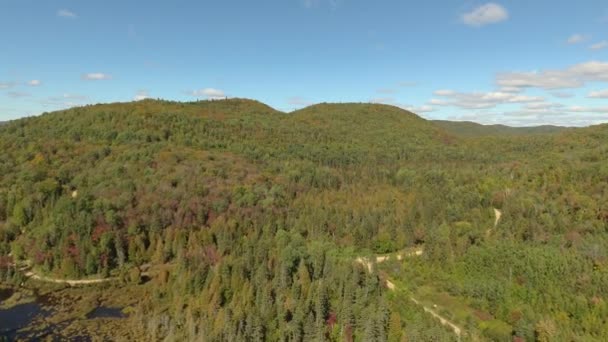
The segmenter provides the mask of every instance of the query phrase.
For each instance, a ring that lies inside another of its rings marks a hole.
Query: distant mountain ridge
[[[469,121],[432,120],[433,123],[451,133],[456,135],[469,137],[476,136],[503,135],[503,136],[514,135],[548,134],[555,133],[570,129],[570,127],[547,125],[523,127],[515,127],[499,124],[485,125]]]
[[[452,135],[463,137],[490,136],[511,136],[556,133],[573,128],[563,126],[547,125],[520,127],[516,127],[500,124],[487,125],[469,121],[433,120],[424,119],[417,114],[392,105],[361,103],[318,103],[290,112],[283,112],[256,100],[241,98],[232,98],[224,100],[218,100],[182,102],[149,99],[141,101],[118,103],[99,104],[72,108],[113,108],[127,106],[147,107],[153,104],[161,104],[168,107],[180,107],[196,105],[202,105],[206,110],[212,112],[219,111],[232,117],[235,113],[262,114],[268,114],[272,115],[281,114],[300,116],[300,122],[304,116],[314,116],[317,123],[327,113],[342,113],[341,117],[345,119],[358,113],[366,114],[377,113],[376,117],[388,118],[393,114],[397,113],[402,114],[406,113],[411,123],[421,124],[425,122],[431,123],[425,127],[434,126]],[[15,120],[0,121],[0,125],[5,125]],[[361,118],[356,120],[361,124]]]

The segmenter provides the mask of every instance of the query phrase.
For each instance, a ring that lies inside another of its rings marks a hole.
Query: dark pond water
[[[86,316],[88,319],[103,318],[124,318],[127,316],[123,313],[121,308],[117,308],[107,307],[102,306],[96,308],[87,314]]]
[[[30,303],[16,305],[7,309],[0,309],[0,341],[11,341],[17,338],[28,340],[37,338],[36,336],[51,336],[70,324],[71,320],[52,325],[46,325],[39,331],[37,327],[29,326],[38,318],[43,318],[52,315],[52,310],[45,309],[53,306],[53,303],[48,296],[36,296],[36,300]],[[89,312],[86,316],[87,319],[105,318],[123,318],[128,317],[119,308],[100,306]],[[13,289],[0,289],[0,304],[15,294]],[[73,341],[90,341],[89,337],[74,337]],[[19,330],[26,327],[30,329],[24,332]]]
[[[8,338],[10,340],[20,335],[16,331],[27,326],[38,317],[45,317],[49,315],[50,311],[43,309],[38,296],[33,302],[20,304],[4,309],[0,309],[0,341],[3,338]],[[3,288],[0,291],[0,303],[2,303],[11,297],[15,294],[15,289]]]
[[[0,336],[10,337],[15,335],[13,333],[29,324],[37,317],[41,315],[46,315],[48,312],[42,309],[41,304],[34,302],[30,303],[20,304],[7,309],[0,309]]]

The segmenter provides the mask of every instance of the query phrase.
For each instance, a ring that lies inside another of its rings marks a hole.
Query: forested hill
[[[256,101],[240,99],[183,103],[149,100],[131,103],[88,106],[21,120],[5,128],[12,133],[18,127],[25,138],[38,140],[55,139],[104,143],[167,143],[173,146],[196,146],[204,148],[225,148],[250,155],[268,153],[276,157],[285,152],[292,157],[300,152],[305,154],[300,157],[320,161],[324,158],[327,163],[358,163],[362,161],[391,159],[397,154],[400,158],[415,154],[419,147],[437,147],[452,141],[452,137],[429,122],[411,113],[393,106],[365,104],[324,104],[312,106],[286,115]]]
[[[483,337],[498,340],[545,338],[549,340],[606,340],[608,336],[608,165],[608,125],[537,135],[462,137],[400,108],[371,104],[319,104],[286,114],[253,100],[231,99],[185,103],[153,100],[88,106],[12,121],[0,126],[0,258],[32,262],[35,272],[66,278],[119,276],[144,264],[169,270],[145,285],[153,294],[133,308],[129,327],[145,339],[192,340],[335,340],[456,340],[455,336],[410,300],[410,296],[438,303],[430,293],[455,306],[441,308],[466,330],[465,338]],[[424,248],[421,258],[377,272],[354,262],[358,255],[394,252],[413,247]],[[388,276],[401,287],[397,294],[387,295],[386,282]],[[503,214],[495,227],[494,208]],[[18,274],[4,275],[19,284]]]
[[[490,125],[483,125],[478,123],[467,121],[458,121],[434,120],[433,121],[436,125],[455,135],[468,137],[483,136],[497,136],[504,135],[509,136],[518,135],[545,134],[556,133],[568,129],[567,127],[549,125],[545,125],[528,127],[512,127],[498,124]]]

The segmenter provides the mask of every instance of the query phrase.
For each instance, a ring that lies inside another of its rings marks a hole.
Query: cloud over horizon
[[[192,96],[198,97],[202,97],[208,99],[222,99],[226,97],[225,91],[213,88],[202,88],[204,89],[194,90],[188,93]]]
[[[139,90],[136,94],[133,99],[134,101],[138,101],[150,98],[149,93],[147,90]]]
[[[15,82],[0,82],[0,89],[8,89],[13,87],[14,85],[15,87]]]
[[[287,102],[289,105],[296,106],[308,106],[313,104],[315,103],[311,101],[299,96],[295,96],[288,98]]]
[[[88,74],[84,74],[80,77],[84,80],[108,80],[112,79],[112,76],[108,74],[102,73],[86,73]]]
[[[605,40],[594,44],[590,46],[590,49],[595,50],[600,50],[608,47],[608,41]]]
[[[52,96],[36,101],[45,107],[50,107],[60,109],[68,108],[83,105],[91,102],[91,98],[85,95],[70,93],[65,93],[59,96]]]
[[[521,88],[539,88],[547,90],[556,89],[578,88],[583,86],[588,82],[608,82],[608,62],[593,61],[578,64],[559,70],[548,70],[537,72],[511,72],[499,73],[496,78],[496,85]]]
[[[544,101],[544,97],[521,95],[516,93],[504,92],[472,92],[468,93],[464,92],[458,92],[451,90],[442,89],[434,92],[435,95],[442,97],[441,99],[431,99],[428,104],[443,106],[454,106],[463,109],[478,109],[493,108],[499,105],[506,104],[540,102]]]
[[[15,91],[11,91],[5,94],[8,95],[6,96],[13,98],[20,98],[27,97],[31,96],[31,94],[26,92]]]
[[[580,34],[573,34],[568,38],[566,42],[569,44],[573,45],[574,44],[578,44],[587,40],[588,38],[587,36]]]
[[[395,106],[400,108],[411,112],[420,114],[421,113],[427,113],[435,111],[435,108],[429,105],[414,106],[409,104],[402,103],[391,97],[382,97],[378,98],[373,98],[369,100],[370,103],[383,104]]]
[[[69,10],[65,9],[61,9],[56,12],[57,16],[67,18],[77,18],[77,15],[73,12]]]
[[[462,15],[461,18],[462,22],[470,26],[477,27],[481,27],[489,24],[493,24],[501,22],[506,20],[509,18],[509,14],[507,10],[502,6],[498,4],[494,3],[487,3],[476,8],[470,12]]]
[[[600,99],[608,99],[608,89],[604,89],[606,90],[593,91],[589,93],[587,97],[589,98]]]
[[[487,111],[483,110],[468,112],[465,114],[448,116],[447,120],[466,121],[472,121],[484,124],[501,124],[515,127],[530,126],[552,125],[568,127],[577,127],[595,124],[599,124],[606,121],[606,117],[603,113],[608,113],[608,108],[592,108],[571,106],[567,107],[560,104],[548,104],[548,106],[543,108],[526,107],[519,109],[504,111]]]

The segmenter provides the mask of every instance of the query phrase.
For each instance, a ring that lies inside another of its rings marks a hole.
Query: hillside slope
[[[375,141],[374,143],[381,144],[396,140],[405,144],[409,143],[430,144],[439,142],[437,138],[445,137],[444,132],[436,127],[430,122],[413,113],[394,106],[379,104],[354,103],[334,104],[324,103],[307,107],[291,113],[292,120],[298,125],[311,125],[316,131],[346,139],[350,138],[353,142],[357,140],[365,142]]]
[[[182,103],[152,100],[82,107],[9,122],[0,129],[0,260],[30,261],[36,273],[54,278],[113,277],[124,279],[142,264],[166,271],[146,284],[123,284],[124,288],[149,289],[151,296],[140,303],[125,303],[133,314],[124,326],[147,339],[278,340],[343,339],[450,340],[457,338],[411,301],[401,302],[408,294],[425,293],[425,300],[446,300],[442,307],[464,308],[445,315],[467,329],[465,340],[479,335],[497,340],[519,337],[531,340],[542,335],[551,340],[605,340],[608,292],[606,258],[608,243],[608,153],[608,124],[548,134],[485,136],[474,139],[459,137],[412,113],[391,106],[366,104],[320,104],[287,114],[250,99]],[[354,261],[359,255],[388,253],[424,244],[425,255],[407,264],[387,264],[380,272],[368,270]],[[403,297],[387,295],[385,282],[388,276],[402,284]],[[2,277],[18,284],[24,280],[9,269]],[[502,211],[501,223],[494,227],[494,208]]]

